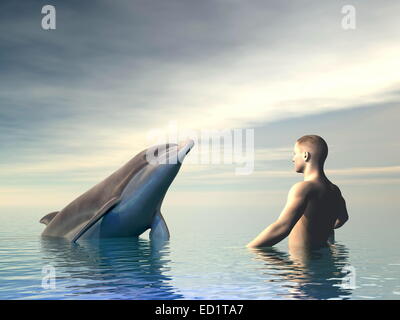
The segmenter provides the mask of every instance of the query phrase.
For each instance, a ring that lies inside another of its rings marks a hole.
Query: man
[[[338,187],[329,181],[324,172],[323,166],[328,153],[328,147],[326,143],[320,136],[314,135],[307,135],[298,139],[295,145],[294,150],[293,162],[296,172],[304,174],[304,181],[297,183],[290,189],[286,205],[278,219],[264,230],[252,241],[246,246],[251,247],[269,247],[275,245],[289,235],[289,248],[318,248],[328,245],[328,240],[333,234],[333,230],[342,226],[348,219],[348,215],[345,202]]]

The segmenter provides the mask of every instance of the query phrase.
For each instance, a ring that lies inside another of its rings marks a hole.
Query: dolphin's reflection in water
[[[168,242],[156,243],[142,239],[130,239],[125,238],[103,239],[99,241],[83,241],[78,244],[73,244],[68,241],[42,238],[42,247],[44,264],[54,266],[56,273],[56,285],[58,294],[71,299],[179,299],[183,297],[169,284],[171,278],[164,274],[169,271],[168,264],[171,260],[168,260],[169,251]]]
[[[343,268],[348,264],[349,251],[344,245],[336,242],[335,244],[328,247],[315,250],[310,250],[298,248],[289,250],[289,254],[280,251],[274,248],[266,248],[250,249],[256,254],[256,258],[265,262],[263,269],[263,273],[268,276],[267,282],[279,282],[288,292],[281,297],[285,299],[348,299],[353,291],[343,286],[343,279],[346,275]]]

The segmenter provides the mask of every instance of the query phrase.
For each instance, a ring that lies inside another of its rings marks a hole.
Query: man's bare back
[[[328,245],[328,240],[333,233],[334,228],[345,222],[348,218],[345,202],[338,187],[332,183],[327,179],[319,179],[311,181],[304,181],[302,187],[306,189],[307,195],[306,205],[303,213],[289,234],[289,248],[298,247],[305,247],[314,248]]]
[[[253,240],[246,246],[251,247],[265,247],[272,246],[289,236],[289,248],[294,248],[298,247],[307,248],[316,248],[328,245],[328,240],[333,234],[333,230],[342,226],[348,219],[348,215],[345,202],[338,187],[329,181],[324,172],[323,167],[328,151],[327,143],[321,137],[314,135],[304,136],[297,140],[294,149],[293,161],[296,172],[304,174],[304,181],[295,184],[289,191],[287,202],[278,219],[264,230]]]

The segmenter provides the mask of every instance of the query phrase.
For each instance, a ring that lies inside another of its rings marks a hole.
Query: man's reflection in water
[[[349,251],[343,244],[336,243],[326,247],[312,250],[304,248],[291,248],[288,254],[280,251],[273,247],[265,248],[250,249],[256,254],[256,258],[265,262],[265,273],[271,278],[265,281],[283,283],[283,287],[287,288],[288,293],[281,298],[289,299],[348,299],[352,293],[350,289],[345,288],[342,284],[343,279],[346,275],[343,270],[343,267],[348,264]]]

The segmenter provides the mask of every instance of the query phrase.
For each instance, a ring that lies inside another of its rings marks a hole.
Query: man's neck
[[[316,167],[308,166],[310,167],[306,167],[304,171],[304,181],[317,180],[325,178],[326,179],[325,173],[324,172],[323,167]]]

